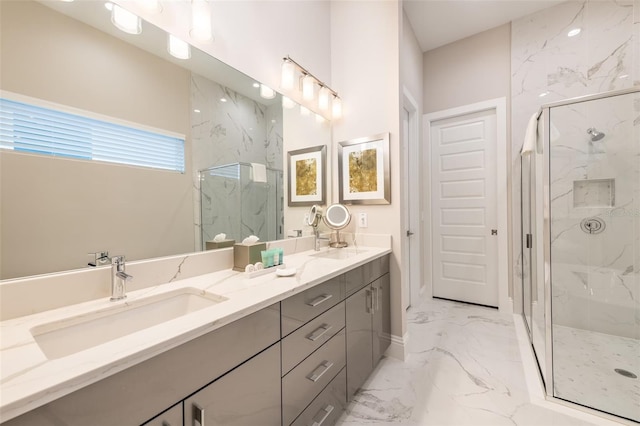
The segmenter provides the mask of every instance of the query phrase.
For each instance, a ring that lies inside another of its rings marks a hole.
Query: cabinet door
[[[142,426],[183,426],[183,407],[181,402],[173,407],[166,411],[149,421],[143,424]]]
[[[346,324],[347,368],[347,398],[351,400],[356,391],[361,387],[373,369],[372,347],[373,343],[372,338],[372,291],[369,285],[349,297],[346,301]]]
[[[280,425],[281,421],[280,344],[278,343],[233,370],[184,401],[184,408],[185,426],[243,425],[254,426]]]
[[[373,319],[373,364],[376,365],[390,345],[391,330],[390,311],[390,274],[387,273],[372,283],[373,308],[374,312]]]

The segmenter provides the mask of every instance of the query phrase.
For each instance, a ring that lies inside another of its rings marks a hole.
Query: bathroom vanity
[[[221,302],[189,314],[191,329],[182,327],[182,318],[173,321],[174,327],[159,325],[133,333],[142,339],[144,333],[157,333],[158,339],[147,340],[149,344],[120,356],[115,341],[47,361],[55,369],[71,358],[80,363],[103,348],[122,358],[105,364],[97,373],[69,373],[68,378],[23,400],[27,404],[37,404],[32,409],[3,423],[8,426],[27,425],[203,425],[327,425],[335,422],[354,393],[364,382],[390,344],[390,308],[389,249],[364,248],[360,251],[336,253],[334,248],[323,252],[304,252],[287,257],[288,266],[295,266],[298,272],[295,277],[277,277],[273,274],[251,279],[242,273],[222,271],[171,283],[172,291],[181,286],[218,294]],[[62,394],[46,401],[49,392]],[[147,292],[162,292],[161,285]],[[74,386],[78,388],[71,392],[64,391]],[[146,354],[139,362],[141,352]]]

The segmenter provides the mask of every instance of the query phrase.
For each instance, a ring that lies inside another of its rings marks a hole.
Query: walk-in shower
[[[523,309],[525,321],[548,396],[567,401],[640,423],[640,277],[640,88],[631,89],[559,102],[543,107],[538,125],[538,137],[543,144],[543,153],[531,152],[522,156],[522,203]]]
[[[239,241],[251,235],[257,236],[263,241],[271,241],[283,238],[284,204],[283,171],[267,167],[265,173],[254,171],[254,165],[247,163],[233,163],[225,165],[215,166],[199,171],[201,208],[201,238],[204,250],[207,241],[212,240],[217,234],[224,233],[228,239]],[[257,172],[262,176],[256,176]]]

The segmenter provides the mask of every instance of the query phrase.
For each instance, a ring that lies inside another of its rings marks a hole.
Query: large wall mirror
[[[299,114],[298,106],[284,110],[279,93],[270,99],[261,96],[259,83],[193,47],[187,60],[173,58],[167,51],[167,33],[143,21],[141,35],[128,35],[113,27],[104,2],[23,1],[0,1],[0,87],[3,96],[46,102],[185,137],[185,173],[142,167],[33,154],[0,149],[0,280],[82,268],[92,260],[88,253],[106,250],[136,260],[199,251],[207,240],[222,232],[237,240],[253,234],[264,240],[283,239],[289,226],[287,217],[299,214],[282,201],[287,199],[283,160],[289,150],[330,143],[330,125]]]

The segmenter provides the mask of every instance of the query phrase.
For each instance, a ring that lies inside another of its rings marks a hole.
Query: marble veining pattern
[[[609,412],[640,422],[640,379],[625,377],[615,372],[616,368],[623,369],[640,377],[640,340],[562,326],[553,326],[554,352],[554,386],[555,396]]]
[[[640,0],[606,1],[589,0],[585,1],[569,1],[543,10],[516,20],[512,22],[511,65],[511,94],[512,98],[511,117],[512,142],[511,161],[513,181],[512,190],[513,200],[520,200],[520,152],[528,120],[543,104],[575,97],[628,88],[640,84]],[[512,203],[513,251],[514,264],[520,257],[521,249],[520,232],[521,214],[520,203]],[[574,37],[567,37],[568,30],[581,27],[581,33]],[[514,267],[514,283],[521,281]]]
[[[235,92],[230,89],[196,74],[191,75],[191,99],[193,110],[191,114],[192,135],[191,158],[193,175],[194,225],[196,248],[202,249],[202,233],[204,229],[207,239],[222,231],[239,239],[254,233],[262,233],[263,239],[278,239],[283,236],[276,225],[282,222],[283,200],[283,187],[275,182],[269,185],[266,193],[256,198],[251,190],[258,183],[249,182],[248,172],[242,181],[226,179],[209,182],[207,194],[201,199],[201,184],[198,171],[211,167],[241,162],[248,163],[259,163],[281,171],[283,167],[283,144],[282,109],[277,105],[265,105]],[[274,210],[273,218],[268,226],[264,224],[264,215],[255,214],[268,209]],[[237,217],[241,205],[245,215],[241,218]]]
[[[593,423],[533,404],[526,384],[512,315],[503,315],[493,309],[446,301],[431,300],[409,310],[407,314],[409,339],[408,343],[408,359],[404,362],[390,358],[384,358],[350,404],[338,422],[340,426],[369,424],[382,425],[402,424],[413,425],[515,425],[519,426],[562,425],[572,426],[598,424],[597,420]]]

